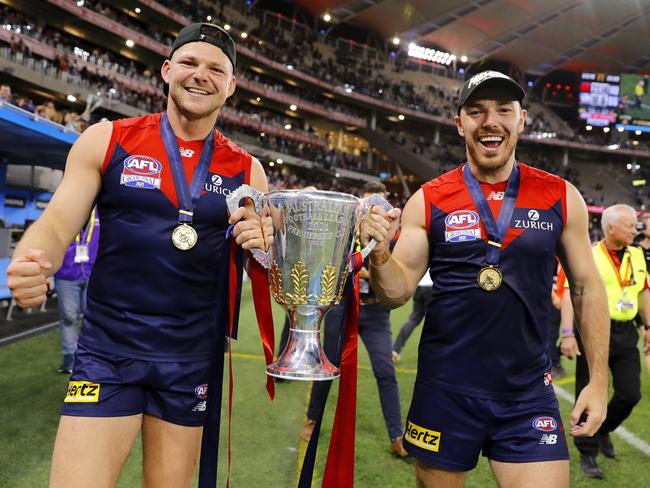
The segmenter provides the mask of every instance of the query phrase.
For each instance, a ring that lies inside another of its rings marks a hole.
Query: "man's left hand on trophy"
[[[267,208],[263,208],[261,217],[255,212],[252,204],[249,202],[244,206],[239,208],[229,217],[229,224],[234,225],[233,234],[237,244],[246,250],[255,249],[259,249],[266,252],[273,243],[273,224]]]

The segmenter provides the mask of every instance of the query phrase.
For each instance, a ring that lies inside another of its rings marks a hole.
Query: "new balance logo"
[[[498,192],[492,191],[488,194],[487,200],[503,200],[505,195],[505,192],[501,191]]]
[[[199,401],[192,410],[194,412],[202,412],[206,410],[207,406],[207,401]]]
[[[181,147],[180,146],[179,151],[181,156],[186,158],[190,158],[194,156],[195,151],[193,150]]]
[[[540,439],[539,444],[542,445],[555,445],[557,442],[557,437],[559,437],[555,434],[543,434]]]

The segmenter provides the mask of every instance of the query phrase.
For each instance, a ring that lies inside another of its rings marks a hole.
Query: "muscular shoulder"
[[[422,185],[422,188],[425,194],[431,191],[438,193],[452,192],[452,193],[457,191],[460,185],[464,185],[464,182],[461,170],[462,166],[460,166],[443,174],[429,181]]]
[[[148,114],[143,116],[119,119],[113,121],[113,124],[121,128],[126,130],[133,129],[140,130],[149,128],[154,126],[158,126],[160,121],[160,113],[156,113],[154,114]]]
[[[520,162],[520,167],[521,177],[535,182],[537,184],[557,186],[564,188],[566,184],[566,180],[556,175]]]

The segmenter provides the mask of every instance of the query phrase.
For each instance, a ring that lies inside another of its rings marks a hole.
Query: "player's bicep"
[[[429,254],[429,241],[425,221],[424,192],[420,189],[410,198],[405,207],[402,215],[400,232],[400,236],[393,251],[393,257],[400,265],[408,281],[409,290],[415,290],[416,286],[428,268]]]
[[[51,226],[63,244],[69,244],[86,222],[91,211],[101,186],[101,166],[112,134],[112,124],[107,122],[94,125],[87,129],[73,145],[67,159],[63,179],[45,210],[42,217],[42,224]]]
[[[591,278],[598,277],[598,273],[592,253],[588,230],[588,215],[586,206],[581,196],[574,186],[567,182],[567,215],[565,228],[561,236],[558,254],[571,286],[581,286]]]
[[[250,186],[257,190],[265,193],[268,192],[268,181],[264,170],[262,165],[258,159],[252,156],[251,168],[250,181]]]

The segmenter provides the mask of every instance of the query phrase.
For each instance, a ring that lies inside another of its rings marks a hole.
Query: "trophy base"
[[[299,369],[289,367],[286,365],[282,365],[282,361],[278,360],[267,367],[267,374],[270,376],[290,380],[313,381],[327,381],[337,379],[340,375],[340,369],[335,367],[330,363],[320,365],[320,367],[315,367]]]

